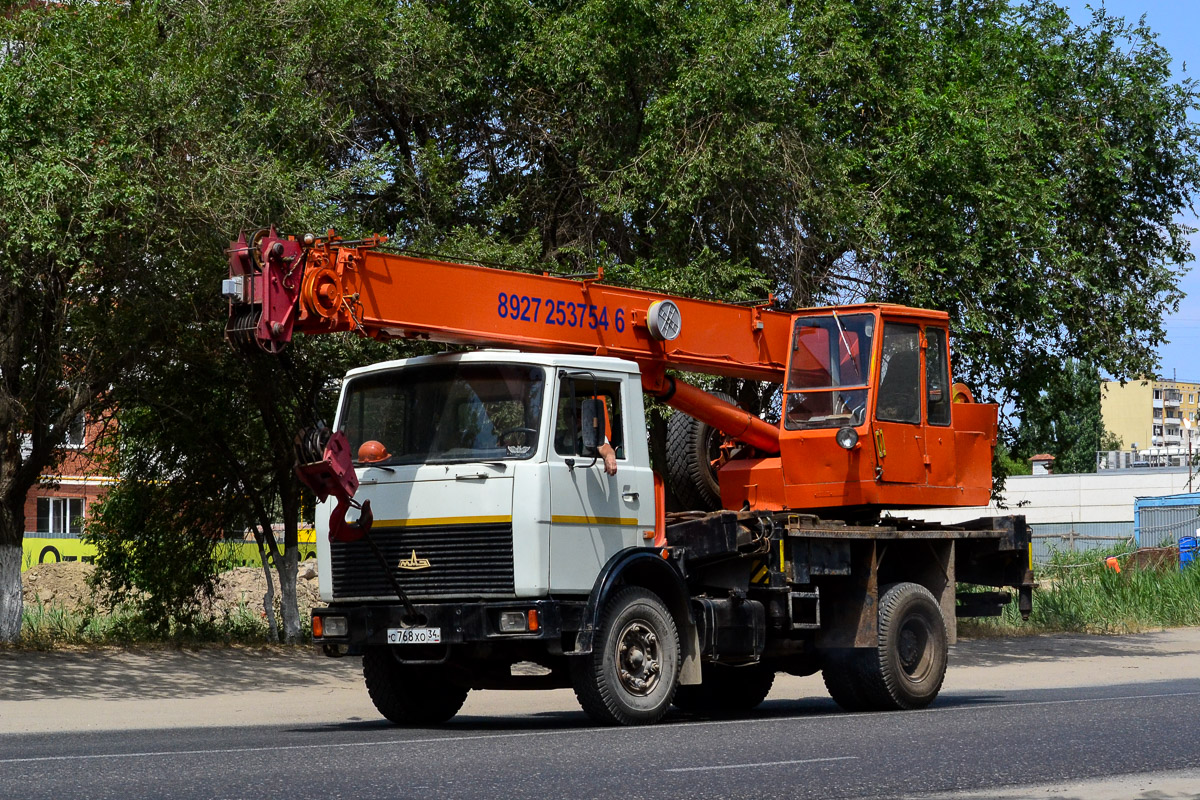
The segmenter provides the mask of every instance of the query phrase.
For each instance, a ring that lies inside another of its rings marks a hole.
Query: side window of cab
[[[949,426],[951,422],[951,386],[949,380],[949,366],[947,346],[947,332],[942,328],[927,327],[926,332],[926,413],[928,425]]]
[[[576,378],[568,377],[562,380],[557,406],[554,440],[554,451],[560,456],[580,456],[589,458],[597,455],[595,448],[584,448],[581,423],[584,416],[582,407],[584,400],[598,400],[604,436],[613,447],[616,457],[620,460],[626,459],[626,450],[623,435],[623,418],[621,404],[621,383],[595,379],[588,376]]]

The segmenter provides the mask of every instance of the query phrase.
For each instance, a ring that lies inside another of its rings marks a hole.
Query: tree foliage
[[[68,424],[80,411],[120,407],[136,414],[137,398],[124,391],[150,376],[168,377],[182,331],[201,321],[215,322],[220,310],[215,298],[221,255],[231,232],[265,218],[302,226],[338,217],[332,199],[345,193],[349,172],[328,161],[343,126],[340,116],[297,90],[311,70],[304,40],[294,43],[291,60],[281,64],[268,32],[290,43],[290,32],[311,28],[289,8],[289,28],[259,28],[272,17],[249,14],[270,9],[228,4],[228,12],[246,14],[239,25],[208,30],[203,5],[189,4],[81,4],[27,7],[0,19],[0,41],[7,42],[0,65],[0,380],[0,640],[16,639],[22,617],[19,566],[25,496],[43,470],[53,465]],[[207,305],[195,302],[203,293],[214,297]],[[219,343],[219,324],[208,328]]]
[[[1066,379],[1070,358],[1118,378],[1153,371],[1164,314],[1176,307],[1178,269],[1191,255],[1178,212],[1190,206],[1200,175],[1193,82],[1172,83],[1169,56],[1145,27],[1098,13],[1080,28],[1053,1],[811,0],[794,4],[663,0],[364,2],[345,0],[168,1],[37,7],[0,20],[0,167],[0,496],[0,639],[15,636],[9,554],[22,538],[21,503],[76,411],[119,401],[129,442],[156,454],[148,466],[225,477],[252,525],[273,514],[294,520],[299,496],[285,469],[286,436],[299,405],[343,361],[320,344],[293,349],[291,386],[284,365],[246,365],[198,345],[197,336],[217,337],[222,305],[214,299],[225,242],[238,230],[272,220],[288,231],[384,232],[411,250],[572,270],[605,267],[607,278],[676,292],[740,300],[775,294],[788,306],[864,299],[945,308],[955,329],[955,370],[981,394],[1020,410]],[[203,460],[214,442],[228,443],[226,466]],[[224,388],[222,400],[207,397],[205,380]]]
[[[1027,395],[1021,411],[1021,420],[1013,435],[1013,455],[1025,462],[1034,455],[1045,453],[1055,456],[1054,467],[1055,473],[1089,473],[1097,470],[1097,452],[1121,448],[1121,442],[1104,427],[1101,411],[1101,383],[1098,371],[1073,359],[1067,362],[1065,371],[1038,393]]]
[[[989,396],[1019,403],[1077,358],[1118,377],[1153,370],[1163,315],[1176,307],[1178,269],[1191,255],[1178,212],[1190,205],[1198,177],[1197,130],[1186,118],[1198,99],[1192,80],[1172,84],[1169,57],[1149,29],[1099,12],[1080,28],[1054,2],[812,2],[793,4],[590,1],[567,4],[461,3],[384,6],[382,31],[361,43],[362,83],[347,82],[346,100],[356,111],[349,135],[388,162],[387,179],[354,195],[367,223],[419,248],[449,249],[484,238],[528,256],[535,236],[539,260],[609,262],[614,276],[678,291],[738,298],[774,291],[793,305],[860,298],[946,308],[956,327],[958,372]]]

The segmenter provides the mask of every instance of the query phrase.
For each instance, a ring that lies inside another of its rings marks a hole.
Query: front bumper
[[[415,656],[426,655],[428,661],[444,661],[452,646],[487,643],[517,645],[524,643],[540,650],[561,653],[565,637],[569,645],[584,623],[586,600],[570,601],[542,599],[475,602],[451,602],[431,604],[415,604],[416,611],[427,619],[422,627],[441,628],[441,645],[399,645]],[[322,617],[321,627],[327,632],[331,626],[323,620],[332,617],[346,618],[346,634],[342,636],[314,636],[314,643],[332,655],[358,655],[367,647],[388,644],[388,630],[404,628],[405,608],[397,604],[347,604],[312,609],[313,618]],[[507,612],[523,612],[528,620],[530,611],[536,611],[538,629],[506,633],[500,630],[500,614]]]

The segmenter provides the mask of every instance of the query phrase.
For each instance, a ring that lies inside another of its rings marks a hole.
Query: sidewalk
[[[194,651],[164,650],[106,650],[41,653],[0,651],[0,734],[248,725],[305,725],[379,719],[362,684],[360,658],[328,659],[306,649],[213,648]],[[1128,636],[1060,635],[962,641],[953,648],[943,692],[987,691],[1150,683],[1169,679],[1200,678],[1200,627]],[[580,712],[570,689],[538,692],[472,692],[461,714],[485,716],[553,712]],[[820,675],[802,678],[780,675],[769,698],[775,701],[826,695]]]

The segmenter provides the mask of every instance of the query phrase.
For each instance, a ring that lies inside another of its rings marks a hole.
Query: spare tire
[[[715,511],[721,508],[720,491],[716,472],[721,453],[720,448],[727,437],[721,431],[682,412],[676,410],[667,421],[667,481],[681,510]],[[719,399],[737,406],[733,398],[719,390],[708,393]]]

